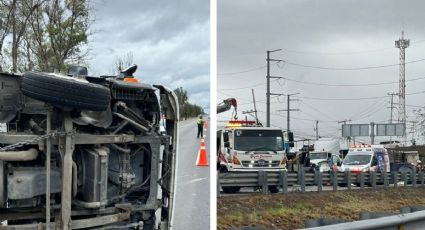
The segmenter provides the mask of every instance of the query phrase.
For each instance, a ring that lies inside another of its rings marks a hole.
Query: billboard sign
[[[391,124],[376,124],[376,136],[404,136],[405,134],[405,125],[402,123],[393,123]]]
[[[369,131],[369,124],[343,124],[342,127],[342,137],[348,137],[365,136],[369,136],[370,132]]]

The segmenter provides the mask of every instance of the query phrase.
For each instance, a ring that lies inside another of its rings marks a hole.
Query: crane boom
[[[224,100],[222,100],[224,101],[217,105],[217,114],[230,110],[233,105],[235,112],[235,119],[237,116],[237,102],[235,98],[229,98]]]

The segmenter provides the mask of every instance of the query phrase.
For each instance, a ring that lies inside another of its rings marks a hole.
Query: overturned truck
[[[85,68],[72,68],[68,75],[63,75],[38,72],[28,72],[21,75],[0,74],[1,89],[0,98],[0,122],[7,124],[7,131],[0,133],[0,219],[4,225],[2,229],[170,229],[173,207],[173,202],[177,140],[178,104],[175,94],[164,86],[139,83],[133,74],[138,66],[133,66],[114,76],[89,77]]]

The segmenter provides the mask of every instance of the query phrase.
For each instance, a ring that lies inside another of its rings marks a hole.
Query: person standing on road
[[[197,118],[197,122],[198,130],[197,137],[198,139],[201,135],[201,138],[203,138],[203,131],[204,121],[202,115],[199,115],[198,120]]]

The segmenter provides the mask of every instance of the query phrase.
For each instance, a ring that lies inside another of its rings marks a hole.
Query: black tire
[[[279,191],[279,187],[277,186],[268,186],[268,188],[271,194],[272,193],[278,193]]]
[[[230,187],[222,187],[224,193],[236,193],[240,191],[240,187],[234,186]]]
[[[104,111],[108,108],[111,99],[110,90],[105,87],[100,85],[78,80],[71,77],[63,76],[58,76],[51,74],[39,72],[28,72],[23,74],[22,78],[21,87],[23,94],[29,97],[49,103],[56,106],[60,106],[97,111]]]

